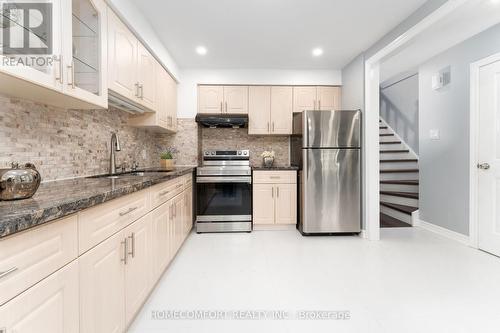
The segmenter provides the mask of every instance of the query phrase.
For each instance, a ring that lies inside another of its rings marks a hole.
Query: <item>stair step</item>
[[[388,191],[380,191],[380,194],[384,195],[388,195],[406,198],[417,199],[419,199],[419,194],[417,193],[406,192]]]
[[[379,134],[380,137],[385,137],[394,136],[394,134],[390,133],[382,133],[384,134]]]
[[[411,227],[411,225],[401,221],[395,218],[390,216],[383,213],[380,213],[380,227],[383,228],[387,228],[406,227]]]
[[[384,202],[380,202],[381,205],[395,210],[405,214],[410,215],[415,211],[419,209],[418,208],[409,206],[395,204]]]
[[[418,173],[419,171],[419,169],[390,169],[386,170],[380,170],[380,173],[410,173],[414,172]]]
[[[379,126],[379,129],[388,129],[388,126]]]
[[[409,150],[381,150],[380,152],[381,154],[388,153],[409,153]]]
[[[386,160],[380,160],[380,163],[386,163],[401,162],[410,163],[414,162],[418,162],[418,159],[388,159]]]
[[[400,144],[403,142],[399,141],[388,141],[384,142],[380,142],[380,144]]]
[[[419,185],[419,181],[417,180],[383,180],[379,182],[382,184],[388,184],[405,185]]]

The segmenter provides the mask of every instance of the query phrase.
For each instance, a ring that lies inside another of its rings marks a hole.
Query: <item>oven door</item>
[[[224,176],[210,177],[197,177],[197,222],[227,222],[248,221],[252,221],[252,183],[251,176]]]

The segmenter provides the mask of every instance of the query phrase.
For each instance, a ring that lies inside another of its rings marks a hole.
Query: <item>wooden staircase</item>
[[[392,130],[381,119],[379,128],[380,136],[380,227],[411,227],[412,219],[412,213],[418,209],[419,192],[418,194],[419,177],[418,158],[410,150],[407,145],[398,138]]]

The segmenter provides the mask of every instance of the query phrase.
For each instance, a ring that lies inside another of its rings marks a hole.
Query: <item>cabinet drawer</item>
[[[192,174],[188,174],[188,175],[183,176],[184,180],[184,189],[189,189],[187,188],[192,187],[193,183],[193,178]]]
[[[296,171],[254,171],[253,176],[253,182],[256,184],[296,184]]]
[[[149,190],[144,190],[111,201],[86,210],[79,213],[78,218],[79,242],[79,254],[83,253],[139,218],[148,213],[150,209]]]
[[[0,274],[6,274],[0,278],[0,304],[2,304],[46,277],[71,261],[77,257],[77,217],[74,215],[53,222],[47,225],[15,235],[0,241]]]
[[[171,199],[183,191],[184,183],[182,177],[180,177],[173,180],[153,186],[151,189],[151,205],[153,209],[157,207]]]

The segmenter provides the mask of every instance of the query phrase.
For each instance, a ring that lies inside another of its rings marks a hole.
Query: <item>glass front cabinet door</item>
[[[61,0],[54,0],[46,3],[25,2],[21,1],[0,1],[0,71],[9,75],[40,86],[61,91],[63,83],[61,73],[62,65],[60,61],[62,52],[61,34],[62,30],[61,11]],[[1,82],[3,88],[3,84],[11,84],[6,79]]]
[[[63,31],[63,54],[62,58],[64,83],[63,88],[64,93],[103,108],[107,108],[107,22],[106,13],[107,7],[103,0],[65,0],[62,5],[64,14]]]

